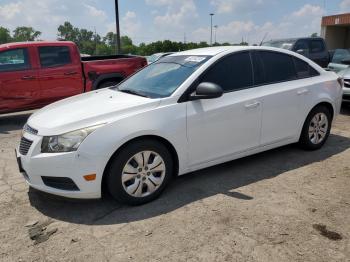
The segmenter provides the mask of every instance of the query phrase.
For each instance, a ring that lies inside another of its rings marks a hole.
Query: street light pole
[[[210,13],[211,21],[211,31],[210,42],[210,46],[212,46],[213,34],[213,19],[214,13]]]
[[[117,54],[121,54],[121,47],[120,32],[119,15],[119,7],[118,0],[115,0],[115,6],[116,22],[116,50]]]
[[[217,42],[217,33],[218,25],[216,25],[214,26],[215,30],[215,35],[214,40],[215,38],[214,44],[218,43]]]

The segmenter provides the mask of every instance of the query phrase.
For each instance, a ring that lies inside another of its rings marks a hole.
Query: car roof
[[[236,52],[248,50],[261,50],[274,51],[291,54],[295,55],[295,53],[287,50],[278,48],[262,46],[221,46],[219,47],[211,47],[195,49],[190,50],[181,52],[179,52],[169,55],[172,56],[185,56],[183,55],[190,56],[215,56],[225,52]]]
[[[25,47],[32,46],[41,46],[60,45],[74,45],[74,43],[70,41],[29,41],[27,42],[15,42],[3,44],[0,45],[0,49],[15,48]]]

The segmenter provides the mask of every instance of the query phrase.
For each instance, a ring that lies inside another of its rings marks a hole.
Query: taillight
[[[344,79],[340,77],[337,79],[337,80],[341,87],[345,86],[344,85]]]

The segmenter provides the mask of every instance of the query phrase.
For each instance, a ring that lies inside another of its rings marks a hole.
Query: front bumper
[[[344,87],[343,90],[343,102],[345,102],[350,103],[350,87]]]
[[[101,197],[101,184],[103,172],[95,163],[96,163],[93,158],[86,154],[75,152],[51,154],[41,153],[41,147],[42,137],[40,136],[27,133],[23,133],[23,137],[32,142],[27,154],[21,154],[18,147],[16,153],[19,168],[29,186],[41,191],[52,194],[65,197],[72,198],[93,199]],[[86,181],[83,176],[96,173],[96,179],[93,181]]]

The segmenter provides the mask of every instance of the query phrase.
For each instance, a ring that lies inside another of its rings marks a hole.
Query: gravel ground
[[[269,261],[350,261],[350,107],[343,109],[334,126],[329,140],[322,150],[314,152],[305,152],[292,145],[214,167],[177,178],[158,200],[144,206],[134,207],[123,206],[110,199],[88,201],[68,200],[44,194],[28,188],[18,171],[14,154],[14,149],[20,139],[21,129],[30,113],[0,116],[0,261]]]

